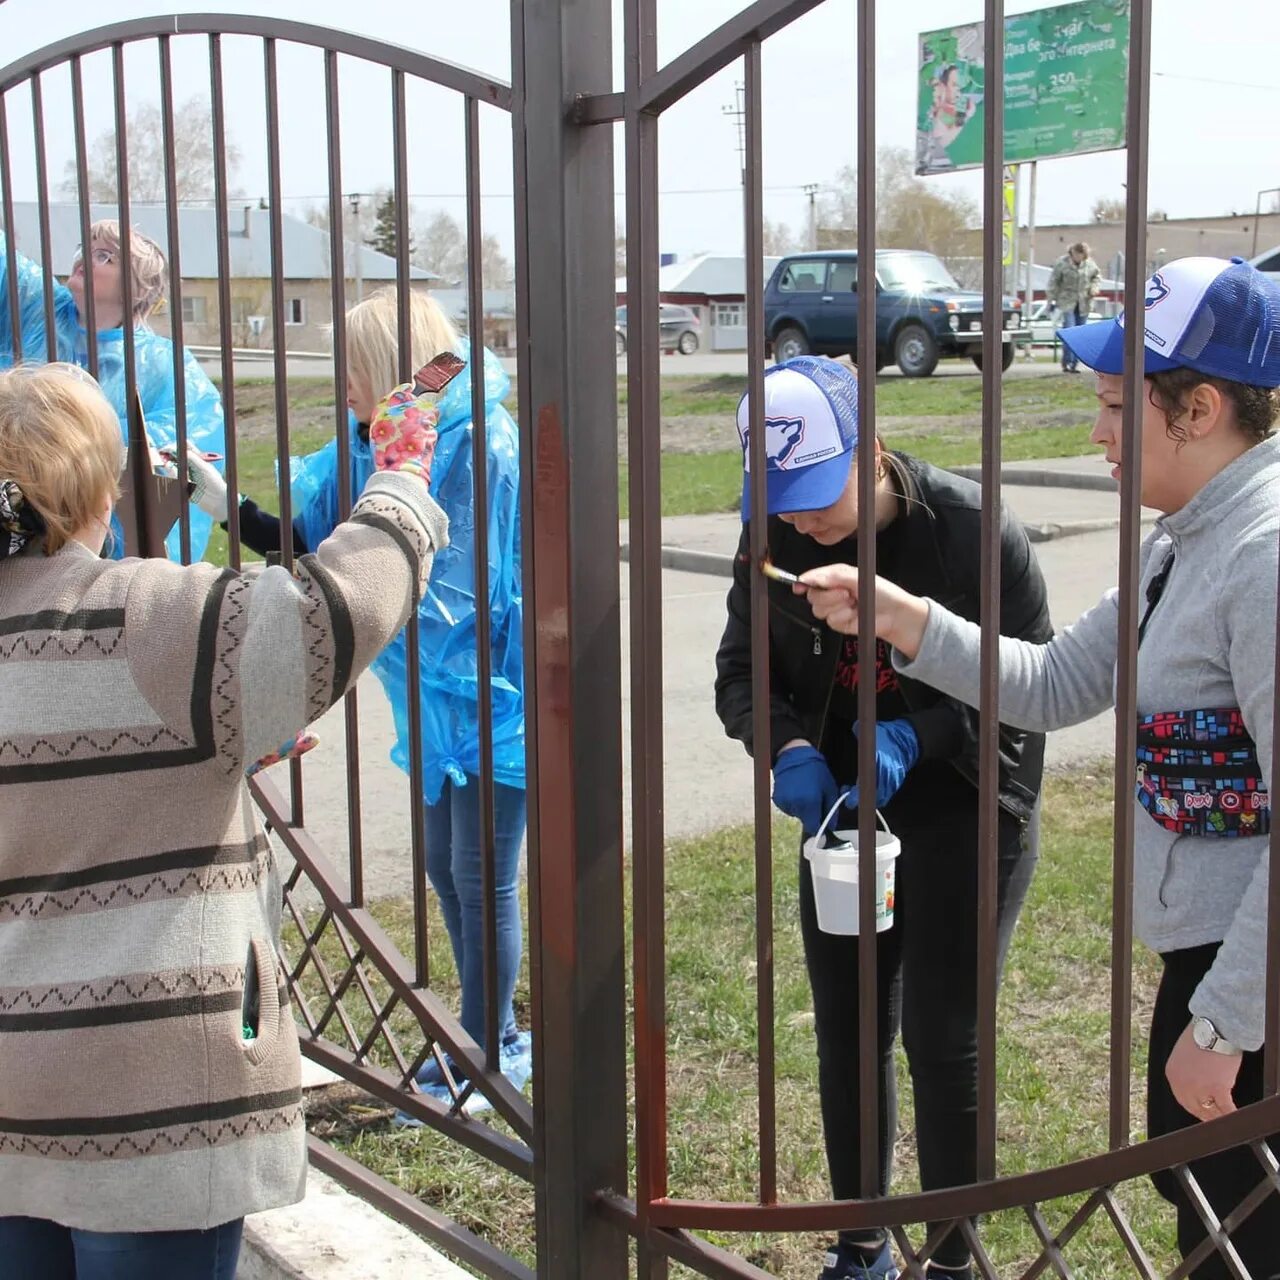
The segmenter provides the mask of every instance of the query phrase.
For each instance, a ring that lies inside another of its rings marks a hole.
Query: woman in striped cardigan
[[[296,1201],[304,1192],[305,1154],[297,1040],[276,951],[281,898],[278,876],[244,786],[244,768],[295,734],[340,697],[404,623],[447,535],[447,520],[427,491],[436,433],[403,389],[381,408],[395,427],[349,519],[290,571],[278,566],[238,574],[209,565],[101,558],[122,463],[119,424],[96,384],[75,367],[52,365],[0,373],[0,1253],[10,1274],[50,1278],[227,1280],[234,1275],[243,1215]]]

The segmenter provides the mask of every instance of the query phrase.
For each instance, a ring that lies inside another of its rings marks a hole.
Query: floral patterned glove
[[[431,464],[438,436],[436,426],[439,418],[438,409],[425,403],[425,397],[437,395],[465,364],[452,352],[444,352],[416,373],[413,383],[398,386],[379,402],[371,418],[369,434],[376,469],[418,472],[429,485]]]

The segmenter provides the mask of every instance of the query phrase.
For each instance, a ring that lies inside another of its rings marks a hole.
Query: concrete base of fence
[[[312,1168],[308,1173],[307,1194],[300,1204],[247,1217],[236,1280],[409,1280],[470,1280],[471,1274],[439,1253],[420,1237],[348,1192],[326,1175]],[[303,1058],[303,1088],[319,1087],[336,1082],[338,1077]]]

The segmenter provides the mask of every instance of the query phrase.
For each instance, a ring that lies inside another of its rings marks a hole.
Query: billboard
[[[1005,164],[1119,148],[1125,146],[1129,40],[1129,0],[1081,0],[1005,18]],[[921,34],[919,41],[919,62],[916,173],[926,175],[980,166],[983,160],[984,98],[983,23],[975,23]]]

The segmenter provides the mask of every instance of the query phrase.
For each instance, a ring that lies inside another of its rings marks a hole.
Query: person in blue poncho
[[[444,390],[435,406],[440,416],[430,492],[449,517],[449,546],[439,550],[418,615],[427,874],[437,892],[461,981],[461,1025],[480,1046],[485,1043],[480,827],[474,489],[472,469],[472,366],[469,362]],[[520,852],[526,820],[518,433],[502,402],[511,384],[495,355],[485,350],[483,367],[488,463],[488,587],[491,610],[492,698],[496,847],[497,977],[501,1068],[517,1087],[524,1087],[531,1069],[529,1034],[516,1029],[512,1000],[523,944],[517,891]],[[374,467],[367,426],[380,399],[399,384],[397,292],[392,287],[374,293],[347,313],[348,404],[356,428],[351,433],[351,491],[357,494]],[[298,555],[316,547],[337,526],[339,453],[336,439],[314,454],[292,460],[293,550]],[[470,351],[432,297],[410,293],[411,367],[416,370],[445,350],[469,359]],[[390,700],[397,734],[391,758],[407,772],[410,742],[406,692],[406,633],[402,632],[372,664]],[[243,544],[264,554],[280,547],[280,522],[243,497],[237,506]],[[227,488],[213,469],[195,458],[190,463],[200,478],[195,501],[221,523],[227,519]],[[434,1059],[418,1077],[425,1091],[449,1097]],[[478,1094],[468,1111],[484,1106]]]
[[[162,300],[167,273],[165,257],[157,244],[134,227],[130,236],[135,378],[149,437],[156,449],[176,442],[176,397],[172,343],[149,328],[145,322]],[[88,250],[91,257],[99,384],[115,410],[127,439],[122,260],[119,223],[104,219],[92,225]],[[24,255],[16,255],[16,284],[21,329],[16,342],[12,325],[5,234],[0,230],[0,370],[20,360],[31,363],[48,360],[42,269]],[[190,352],[183,353],[187,433],[193,449],[220,454],[225,452],[224,419],[220,395]],[[53,282],[56,359],[88,367],[88,335],[83,326],[85,270],[81,252],[65,285]],[[190,512],[191,558],[202,558],[213,521],[195,507]],[[108,540],[108,553],[118,558],[123,555],[123,536],[113,516],[113,538]],[[181,559],[180,530],[175,525],[165,544],[170,559]]]

